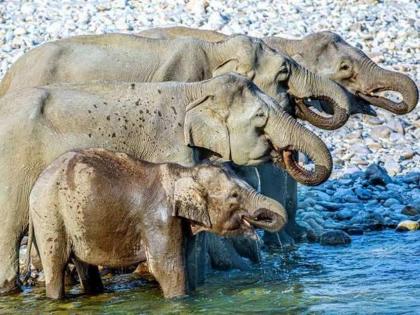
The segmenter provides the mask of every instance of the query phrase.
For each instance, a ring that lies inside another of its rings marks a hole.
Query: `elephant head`
[[[341,127],[349,119],[350,102],[345,91],[337,84],[329,79],[318,76],[302,67],[291,59],[276,52],[259,39],[241,35],[237,35],[215,44],[224,47],[219,51],[220,64],[213,73],[213,75],[229,71],[234,71],[247,77],[266,93],[276,99],[282,108],[289,108],[288,112],[293,110],[288,105],[287,93],[294,97],[298,108],[296,113],[298,117],[305,120],[318,127],[325,129],[335,129]],[[333,111],[333,115],[329,117],[322,116],[309,109],[305,103],[304,99],[320,99],[329,104]]]
[[[308,185],[317,185],[328,179],[332,169],[332,161],[331,156],[324,142],[313,133],[301,125],[291,116],[282,109],[274,99],[264,93],[252,82],[240,75],[234,73],[230,73],[190,86],[191,102],[186,109],[184,128],[185,142],[190,146],[204,148],[224,161],[232,161],[238,165],[255,165],[266,161],[273,160],[299,182]],[[299,165],[293,154],[294,150],[306,155],[315,163],[314,171],[309,171]]]
[[[194,234],[203,231],[209,231],[224,236],[235,236],[240,235],[255,236],[254,227],[261,228],[273,232],[280,230],[287,223],[287,212],[281,204],[274,200],[258,193],[245,182],[223,168],[208,164],[203,164],[191,169],[191,173],[176,180],[174,186],[173,215],[187,219],[191,221],[191,229]]]
[[[360,50],[350,45],[338,35],[331,32],[326,31],[309,35],[301,40],[277,42],[281,51],[286,51],[297,61],[311,71],[335,81],[362,99],[373,105],[387,110],[396,114],[406,114],[413,110],[417,104],[418,100],[418,90],[416,84],[407,76],[397,72],[386,70],[380,67],[375,63],[365,54]],[[402,101],[398,102],[394,102],[384,97],[377,95],[377,92],[390,91],[400,93],[402,97]],[[276,40],[268,38],[267,41],[271,47],[276,48]]]

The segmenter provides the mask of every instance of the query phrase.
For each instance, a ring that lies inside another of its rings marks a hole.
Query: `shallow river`
[[[212,274],[206,284],[189,297],[177,300],[164,301],[156,284],[133,278],[131,275],[118,276],[106,281],[107,293],[92,297],[82,296],[78,287],[72,289],[68,298],[60,303],[45,299],[43,288],[27,288],[23,294],[12,297],[0,297],[0,313],[16,314],[53,312],[64,313],[140,314],[216,314],[235,313],[240,314],[257,312],[262,313],[277,314],[281,312],[296,313],[369,313],[390,314],[403,313],[412,314],[420,312],[420,232],[401,234],[390,231],[354,236],[351,245],[344,247],[324,247],[317,244],[302,244],[287,253],[263,254],[263,263],[250,272],[220,272]]]

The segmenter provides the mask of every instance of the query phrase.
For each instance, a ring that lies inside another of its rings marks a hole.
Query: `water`
[[[251,272],[215,272],[209,279],[206,284],[189,297],[175,300],[164,301],[156,284],[135,278],[131,275],[121,275],[104,281],[109,292],[91,297],[82,295],[78,286],[70,290],[70,297],[61,302],[52,301],[45,298],[43,288],[27,288],[23,294],[0,298],[0,313],[9,313],[20,314],[54,312],[61,313],[146,314],[222,314],[231,313],[244,314],[257,312],[271,314],[286,313],[330,313],[339,314],[370,313],[389,314],[404,313],[409,314],[420,313],[420,232],[401,234],[390,231],[386,231],[353,237],[352,245],[341,247],[323,247],[318,244],[301,244],[288,253],[262,254],[262,263]]]

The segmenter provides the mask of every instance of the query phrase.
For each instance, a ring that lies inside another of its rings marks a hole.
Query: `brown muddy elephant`
[[[174,164],[156,164],[135,159],[124,153],[118,153],[103,149],[85,149],[65,153],[49,165],[41,174],[35,183],[30,195],[29,212],[30,219],[29,250],[34,234],[42,263],[45,276],[47,297],[58,299],[64,298],[64,271],[71,257],[77,268],[85,270],[101,264],[113,267],[129,266],[141,261],[145,249],[149,269],[159,283],[166,298],[187,295],[183,241],[185,230],[182,224],[187,224],[194,235],[204,230],[222,236],[255,235],[254,226],[274,232],[280,230],[287,221],[287,213],[281,204],[258,193],[246,183],[220,167],[203,164],[189,168]],[[90,274],[91,278],[82,278],[82,286],[88,291],[93,288],[101,292],[102,284],[97,268],[95,274]]]
[[[350,103],[345,91],[332,81],[314,75],[289,58],[275,52],[261,40],[243,35],[232,36],[221,42],[215,43],[190,38],[170,39],[150,39],[134,35],[122,34],[108,34],[102,35],[76,36],[44,44],[26,53],[11,66],[0,84],[0,95],[26,87],[41,86],[58,83],[78,83],[96,80],[138,81],[149,82],[175,81],[190,82],[205,80],[220,74],[232,71],[242,74],[250,79],[267,94],[275,98],[281,106],[290,112],[291,105],[288,100],[288,93],[300,101],[298,116],[315,125],[322,124],[325,128],[336,129],[340,127],[348,120]],[[323,118],[307,108],[303,99],[326,99],[333,109],[333,116]]]
[[[0,216],[3,220],[0,232],[0,286],[5,292],[17,287],[18,263],[18,250],[21,238],[28,225],[28,206],[30,189],[42,170],[60,155],[70,150],[93,147],[100,147],[129,154],[136,158],[158,163],[172,162],[187,166],[196,165],[195,157],[197,153],[219,161],[232,161],[241,165],[256,165],[274,159],[295,177],[304,179],[308,183],[319,184],[328,178],[332,169],[332,160],[328,149],[321,139],[301,125],[281,108],[273,99],[265,94],[249,80],[235,73],[230,73],[205,81],[190,83],[174,82],[152,83],[124,82],[93,82],[76,85],[68,84],[24,89],[6,94],[0,100]],[[315,170],[309,171],[298,165],[291,152],[301,151],[315,162]]]
[[[368,103],[399,115],[406,114],[412,111],[418,103],[418,89],[414,81],[404,74],[384,69],[377,65],[361,50],[349,44],[339,35],[329,31],[311,33],[301,39],[290,39],[274,36],[267,36],[262,39],[268,46],[281,53],[290,57],[312,72],[335,81],[348,90],[353,96],[351,107],[352,113],[371,113]],[[169,27],[167,28],[153,28],[140,32],[139,35],[151,38],[174,39],[174,38],[191,37],[214,42],[223,41],[230,36],[214,31],[183,27]],[[392,91],[400,93],[403,101],[394,102],[384,97],[381,97],[375,94],[382,91]],[[329,112],[333,112],[328,103],[322,102],[323,108]],[[313,124],[318,127],[323,127]]]

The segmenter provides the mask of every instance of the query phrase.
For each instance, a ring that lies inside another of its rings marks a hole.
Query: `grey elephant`
[[[264,37],[263,41],[270,47],[290,57],[312,72],[335,81],[346,88],[353,96],[351,107],[351,113],[360,113],[375,114],[369,108],[369,103],[373,105],[399,115],[411,112],[418,103],[418,89],[414,81],[404,74],[384,69],[380,67],[375,63],[361,50],[348,44],[343,38],[332,32],[324,31],[311,34],[296,40],[273,36]],[[139,33],[139,35],[151,38],[172,38],[191,37],[214,42],[223,41],[230,36],[215,31],[184,27],[168,27],[148,29]],[[397,103],[375,94],[382,91],[394,91],[400,93],[403,100]],[[328,103],[322,102],[323,109],[331,113],[332,111]]]
[[[247,235],[252,236],[256,233],[253,226],[271,231],[277,231],[282,228],[287,220],[287,213],[281,204],[258,193],[243,181],[219,167],[204,164],[189,169],[176,164],[156,164],[135,159],[125,154],[102,149],[86,149],[65,153],[49,165],[41,174],[35,183],[30,195],[29,211],[31,226],[29,240],[29,249],[34,235],[42,261],[46,284],[46,295],[55,299],[64,298],[64,270],[71,257],[78,268],[84,270],[99,265],[117,267],[128,266],[141,261],[145,249],[149,269],[161,286],[164,296],[168,298],[185,295],[187,291],[183,247],[184,234],[183,221],[190,226],[192,232],[209,231],[222,236]],[[87,288],[103,288],[98,270],[91,278],[82,278],[82,287]]]
[[[333,109],[333,116],[323,117],[308,109],[303,101],[297,103],[299,107],[298,116],[317,126],[333,129],[341,127],[348,120],[350,103],[344,90],[332,81],[314,75],[289,58],[275,52],[260,40],[243,35],[232,36],[221,42],[215,43],[190,38],[170,39],[150,39],[134,35],[120,34],[78,36],[47,43],[30,51],[17,60],[7,72],[0,85],[0,95],[26,87],[42,86],[57,83],[78,83],[96,80],[138,81],[149,82],[176,81],[191,82],[204,80],[232,70],[249,78],[266,93],[276,99],[282,107],[292,112],[287,93],[293,95],[296,100],[313,99],[326,99]]]
[[[193,83],[169,82],[160,83],[116,82],[94,82],[77,85],[55,85],[44,87],[22,89],[14,93],[8,93],[0,99],[0,196],[2,224],[0,231],[0,286],[4,291],[16,288],[16,279],[18,272],[18,249],[22,235],[28,226],[28,202],[30,190],[37,177],[45,167],[60,155],[70,150],[83,148],[98,147],[127,153],[137,158],[159,163],[172,162],[191,167],[196,163],[194,156],[198,153],[219,161],[233,161],[240,165],[255,165],[274,159],[296,178],[310,184],[317,184],[327,180],[332,169],[332,160],[328,149],[321,139],[298,123],[274,101],[249,80],[237,74],[230,73],[205,81]],[[309,156],[315,163],[315,168],[312,172],[302,168],[293,157],[293,151],[300,151]]]

